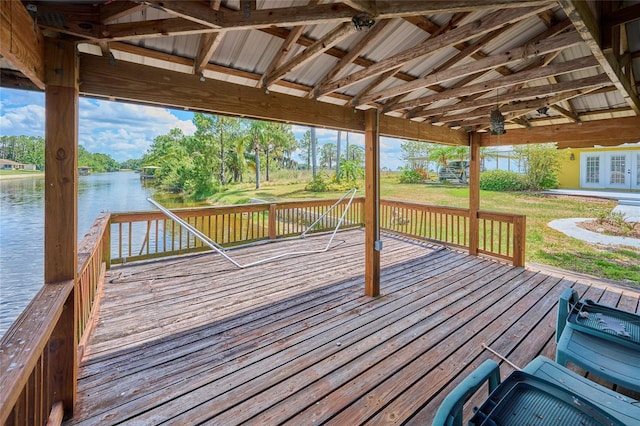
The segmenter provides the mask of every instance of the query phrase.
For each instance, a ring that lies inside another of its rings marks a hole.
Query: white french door
[[[618,152],[613,152],[605,154],[606,162],[605,187],[619,189],[630,189],[631,171],[630,153]]]
[[[580,182],[581,187],[585,188],[602,189],[640,189],[640,151],[610,151],[612,152],[588,153],[581,153]]]

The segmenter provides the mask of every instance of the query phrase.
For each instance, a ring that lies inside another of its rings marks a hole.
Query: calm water
[[[2,336],[43,284],[44,246],[44,178],[24,178],[0,181],[0,336]],[[79,240],[88,231],[100,212],[142,211],[155,209],[146,200],[152,193],[154,189],[142,187],[138,174],[131,172],[119,172],[83,176],[79,177],[78,198],[78,232]]]

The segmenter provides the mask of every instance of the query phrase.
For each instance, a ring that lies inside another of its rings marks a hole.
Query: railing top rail
[[[100,246],[98,243],[103,237],[109,228],[111,217],[111,213],[100,213],[90,229],[78,245],[78,272],[82,271],[83,268],[87,262]]]
[[[311,207],[316,206],[331,206],[337,199],[315,199],[317,200],[293,201],[289,201],[269,203],[263,203],[241,204],[229,206],[215,206],[180,208],[172,208],[171,211],[179,217],[184,218],[197,214],[217,214],[240,213],[247,213],[268,211],[270,205],[274,204],[281,208]],[[123,223],[132,221],[147,220],[155,220],[167,218],[163,213],[156,211],[142,211],[138,212],[117,212],[111,213],[111,223]],[[358,202],[364,200],[364,197],[355,197],[353,201]],[[344,200],[340,203],[346,204],[348,200]]]
[[[72,279],[58,283],[44,285],[9,329],[0,341],[0,363],[2,370],[0,377],[0,424],[5,424],[14,406],[25,386],[33,369],[42,353],[62,313],[64,304],[75,285]]]
[[[498,212],[493,211],[479,210],[478,213],[478,217],[481,219],[495,220],[504,222],[513,223],[515,219],[520,218],[525,218],[526,216],[524,215],[508,213]]]
[[[396,200],[386,199],[382,199],[380,204],[384,204],[403,208],[414,208],[431,211],[438,212],[443,212],[461,215],[468,214],[469,210],[468,208],[464,208],[444,206],[433,205],[421,203],[411,202]]]

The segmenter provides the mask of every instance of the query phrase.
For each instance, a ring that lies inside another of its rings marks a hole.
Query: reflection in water
[[[6,330],[42,286],[44,270],[44,179],[40,177],[5,180],[0,181],[0,337]],[[145,200],[154,192],[152,188],[142,186],[138,174],[130,172],[119,172],[80,176],[78,190],[78,233],[79,241],[86,234],[100,212],[139,211],[147,211],[155,209]]]

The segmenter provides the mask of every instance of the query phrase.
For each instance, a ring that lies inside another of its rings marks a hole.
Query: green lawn
[[[548,227],[547,223],[554,219],[578,217],[594,217],[596,209],[611,209],[616,206],[613,201],[561,196],[549,196],[531,193],[508,193],[481,191],[481,209],[493,211],[521,214],[527,216],[526,261],[550,265],[569,270],[633,284],[640,286],[640,251],[609,247],[597,247],[567,236]],[[256,190],[253,183],[231,185],[228,190],[211,198],[215,204],[229,204],[246,203],[252,198],[260,198],[268,201],[325,198],[338,198],[343,193],[312,193],[304,190],[308,176],[303,173],[296,176],[285,179],[276,175],[272,180],[261,185],[261,189]],[[456,207],[468,207],[469,190],[465,186],[425,184],[399,184],[397,175],[385,174],[381,180],[381,198],[403,200],[436,205]],[[360,190],[358,195],[364,195],[364,191]]]

